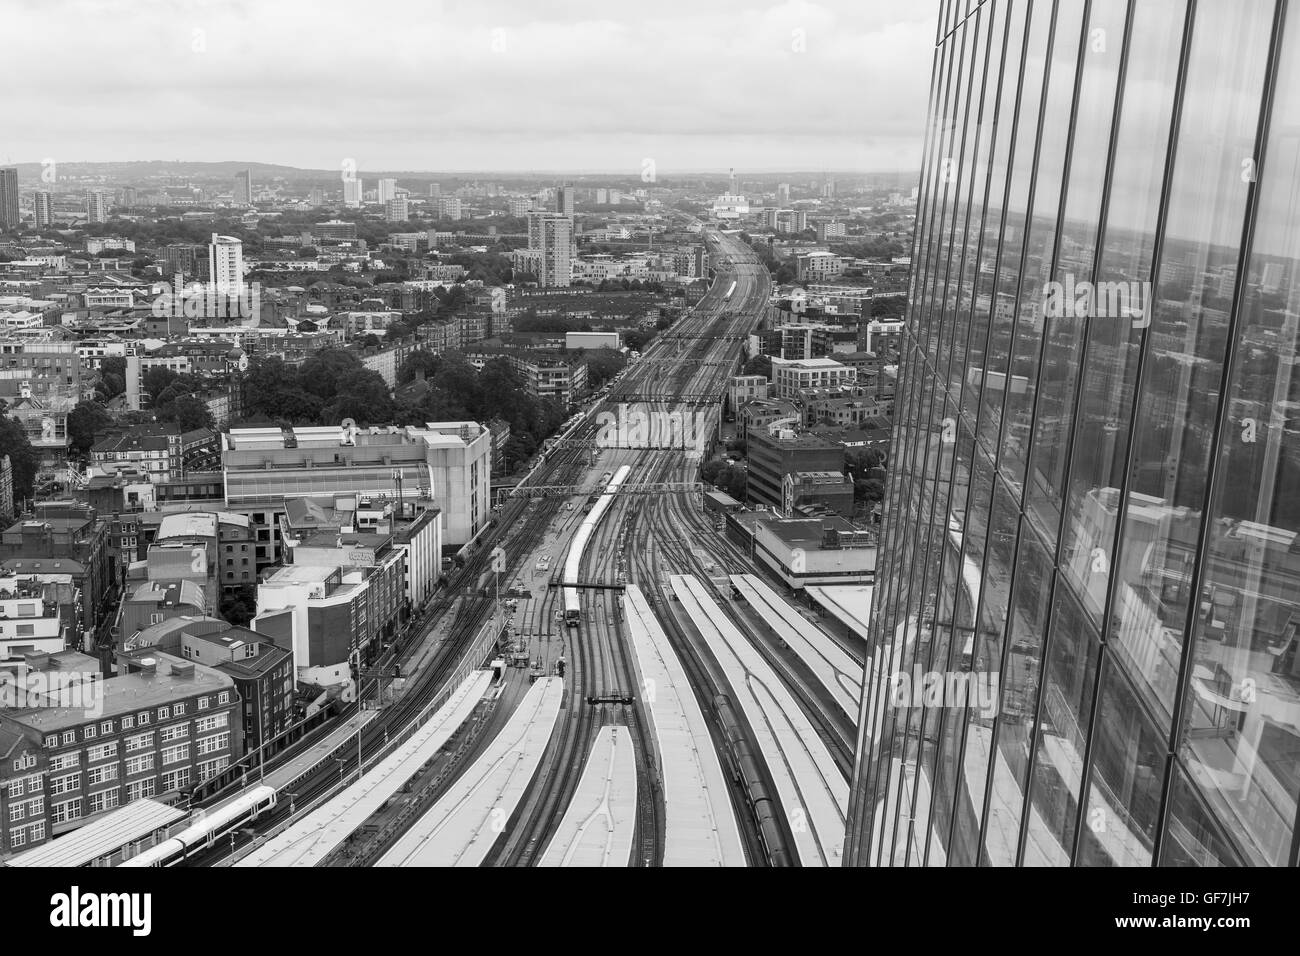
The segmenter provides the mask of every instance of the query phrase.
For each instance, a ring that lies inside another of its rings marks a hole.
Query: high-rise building
[[[556,212],[571,219],[575,216],[575,190],[573,186],[569,185],[562,185],[557,188],[556,195]]]
[[[94,190],[90,195],[87,206],[87,218],[89,223],[107,223],[110,204],[108,193],[103,190]]]
[[[218,292],[228,294],[238,294],[242,291],[243,279],[242,241],[235,237],[223,236],[214,233],[209,248],[209,278]]]
[[[320,208],[324,203],[324,190],[320,187],[313,187],[309,190],[308,205],[313,208]]]
[[[390,178],[386,178],[377,180],[377,186],[376,199],[381,205],[386,203],[390,200],[396,198],[396,179]]]
[[[462,217],[462,207],[461,200],[456,197],[439,197],[437,204],[438,217],[443,219],[458,220]]]
[[[19,226],[21,221],[19,199],[17,169],[14,167],[0,168],[0,229],[15,229]]]
[[[1300,3],[1086,0],[944,0],[938,37],[881,552],[849,820],[846,861],[860,865],[1297,865],[1300,741],[1300,448],[1293,426],[1300,336],[1300,185]]]
[[[363,189],[363,181],[357,178],[343,180],[343,195],[344,205],[349,208],[357,208],[361,205]]]
[[[253,197],[250,169],[236,173],[234,180],[233,197],[233,204],[240,206],[252,205]]]
[[[429,184],[429,189],[428,193],[430,197],[441,197],[441,184],[436,182]]]
[[[53,198],[52,193],[45,191],[38,191],[33,194],[33,206],[36,228],[42,228],[49,227],[53,220]]]
[[[572,253],[573,221],[559,212],[553,213],[532,213],[529,217],[529,250],[540,254],[540,271],[537,278],[542,288],[570,286],[572,274]]]
[[[780,183],[777,187],[777,200],[779,205],[786,206],[790,205],[790,193],[791,187],[789,183]]]

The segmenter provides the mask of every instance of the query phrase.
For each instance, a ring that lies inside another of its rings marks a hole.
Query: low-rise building
[[[787,360],[773,357],[772,362],[775,398],[796,399],[807,389],[830,388],[856,383],[856,371],[832,359],[820,358],[801,360]]]
[[[845,452],[842,446],[812,435],[795,433],[792,429],[781,429],[774,436],[764,431],[750,432],[747,437],[748,480],[747,493],[751,500],[781,511],[786,509],[786,477],[807,472],[844,473]]]

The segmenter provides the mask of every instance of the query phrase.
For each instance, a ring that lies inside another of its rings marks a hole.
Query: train
[[[233,799],[200,815],[187,827],[168,839],[118,864],[123,867],[168,867],[177,865],[192,855],[211,847],[217,839],[228,834],[276,805],[277,793],[274,787],[260,785],[251,788]]]
[[[632,467],[624,465],[611,475],[606,473],[605,490],[583,520],[574,536],[565,561],[561,582],[563,586],[564,618],[566,626],[575,627],[581,622],[581,613],[578,587],[582,560],[586,545],[605,512],[612,503],[616,492],[630,473]]]
[[[760,759],[755,756],[731,701],[727,695],[718,694],[712,699],[735,770],[735,778],[744,791],[770,862],[774,866],[790,866],[794,865],[781,822],[779,805],[769,792]]]
[[[732,298],[737,286],[737,282],[733,281],[730,286],[727,292],[723,298],[728,301]]]

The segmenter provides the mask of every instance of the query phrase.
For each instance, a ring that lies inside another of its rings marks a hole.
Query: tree
[[[97,401],[81,401],[69,412],[66,425],[70,446],[81,455],[87,454],[94,443],[96,434],[112,422],[112,417]]]
[[[748,360],[743,369],[743,374],[749,376],[762,375],[770,380],[772,376],[772,366],[771,357],[764,355],[756,355]]]
[[[0,418],[0,460],[5,454],[9,456],[12,470],[15,502],[31,497],[35,478],[39,464],[39,458],[26,435],[21,423],[17,419],[7,416]]]
[[[241,585],[239,588],[222,596],[220,604],[220,614],[228,623],[246,628],[256,613],[256,594],[254,588],[249,585]]]
[[[105,392],[107,398],[111,398],[125,391],[126,367],[126,358],[118,356],[111,356],[103,358],[100,364],[101,390]]]
[[[416,378],[417,372],[423,371],[426,379],[432,378],[439,368],[440,360],[434,353],[424,349],[418,349],[411,352],[399,368],[397,376],[397,381],[399,385],[409,382]]]
[[[185,394],[177,397],[170,405],[168,417],[175,421],[184,433],[201,428],[214,429],[215,425],[210,411],[206,403],[193,394]]]
[[[382,343],[378,336],[373,333],[368,333],[362,340],[363,347],[368,348],[376,348],[380,347]]]
[[[586,353],[585,358],[588,371],[588,383],[591,388],[598,388],[624,368],[627,362],[626,356],[621,352],[608,348],[602,348]]]
[[[322,412],[322,424],[339,424],[345,419],[351,418],[361,425],[387,424],[393,421],[394,407],[389,388],[381,375],[369,369],[360,368],[345,373],[337,380],[334,398]]]

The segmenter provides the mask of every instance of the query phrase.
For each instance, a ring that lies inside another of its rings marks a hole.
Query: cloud
[[[374,5],[345,0],[271,3],[222,0],[41,0],[10,10],[10,36],[58,38],[11,45],[8,74],[31,79],[7,106],[6,158],[251,160],[333,168],[342,156],[356,156],[368,169],[617,169],[652,155],[665,175],[675,168],[913,168],[919,165],[934,34],[935,4],[893,0],[771,4],[748,0],[657,0],[653,3],[529,2],[522,0],[392,0]]]

